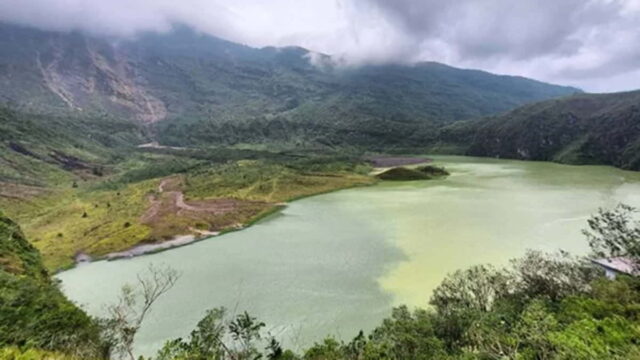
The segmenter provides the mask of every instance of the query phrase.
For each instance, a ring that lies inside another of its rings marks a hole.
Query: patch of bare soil
[[[368,162],[375,167],[393,167],[407,165],[411,165],[432,162],[432,159],[421,157],[395,156],[368,156],[363,159]]]
[[[186,200],[182,191],[183,183],[181,177],[175,176],[161,181],[155,194],[149,196],[150,205],[141,218],[142,222],[152,227],[154,238],[165,238],[179,234],[191,234],[202,235],[202,232],[213,232],[232,227],[249,219],[263,210],[274,205],[264,202],[246,201],[229,198],[221,198],[198,200]]]

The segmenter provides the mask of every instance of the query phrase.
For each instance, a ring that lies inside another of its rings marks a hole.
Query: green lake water
[[[500,266],[531,248],[551,251],[563,249],[580,255],[588,250],[581,232],[588,217],[600,207],[614,207],[619,201],[640,207],[640,174],[601,166],[570,166],[540,162],[528,162],[460,157],[435,157],[437,164],[445,166],[453,175],[443,180],[412,182],[389,182],[312,197],[291,203],[282,211],[249,228],[168,251],[127,260],[94,262],[59,274],[64,292],[93,315],[103,314],[105,304],[114,302],[123,283],[135,283],[136,275],[151,263],[168,265],[183,273],[178,284],[158,302],[137,336],[136,350],[150,356],[168,339],[187,336],[207,309],[224,305],[233,313],[247,311],[266,323],[270,332],[294,350],[307,346],[327,335],[350,339],[361,329],[368,331],[388,315],[393,305],[426,306],[430,293],[447,273],[476,264],[491,263]]]

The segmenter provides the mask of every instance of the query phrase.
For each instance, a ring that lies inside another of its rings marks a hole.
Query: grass
[[[39,359],[54,360],[81,360],[81,358],[75,356],[64,354],[62,353],[36,349],[31,349],[21,350],[16,347],[5,347],[0,349],[0,359],[15,360],[35,360]]]
[[[126,186],[122,189],[110,191],[106,190],[92,191],[85,189],[59,189],[47,196],[35,198],[28,202],[17,202],[9,203],[3,200],[0,204],[8,214],[19,222],[27,235],[42,254],[46,268],[57,270],[73,266],[73,258],[79,252],[85,252],[93,256],[99,256],[114,251],[125,249],[148,239],[152,229],[141,223],[139,217],[148,206],[147,195],[157,187],[157,180],[150,180]]]
[[[331,172],[308,172],[278,164],[256,161],[240,161],[187,175],[186,179],[187,189],[185,194],[190,198],[232,197],[243,200],[262,201],[274,203],[287,201],[306,196],[354,186],[371,184],[374,179],[359,173],[343,171]]]
[[[375,179],[366,175],[370,168],[356,162],[326,158],[262,159],[240,160],[223,163],[210,163],[205,160],[188,158],[183,161],[170,155],[138,154],[121,165],[118,172],[104,178],[80,182],[77,188],[67,185],[47,189],[33,196],[27,195],[29,187],[20,185],[25,195],[14,198],[0,196],[0,209],[19,222],[30,240],[42,254],[45,266],[54,271],[74,266],[74,257],[81,252],[98,258],[112,252],[125,250],[141,243],[161,241],[180,235],[192,233],[192,228],[225,232],[250,225],[280,208],[280,203],[335,190],[374,183]],[[158,194],[158,184],[168,175],[179,180],[175,188],[184,192],[186,201],[209,201],[213,203],[219,199],[234,199],[236,206],[230,211],[216,214],[178,211],[167,193]],[[151,221],[143,221],[142,217],[151,205],[151,196],[162,202],[159,214]]]

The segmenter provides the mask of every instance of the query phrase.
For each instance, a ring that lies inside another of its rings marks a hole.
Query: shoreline
[[[278,203],[272,208],[258,215],[245,224],[240,224],[218,231],[206,231],[195,229],[191,230],[199,235],[189,234],[177,235],[168,240],[157,243],[139,244],[124,250],[112,252],[106,254],[95,258],[83,252],[78,253],[74,258],[74,265],[56,272],[57,273],[66,271],[82,265],[100,261],[109,261],[124,260],[146,255],[150,255],[185,246],[216,237],[232,232],[243,230],[259,222],[269,216],[285,208],[288,203]]]
[[[311,197],[354,188],[374,185],[379,182],[374,179],[371,183],[348,186],[309,194],[295,197],[284,202],[278,203],[272,208],[262,213],[257,215],[244,224],[239,224],[216,232],[190,229],[198,235],[190,234],[186,234],[176,235],[168,240],[157,243],[139,244],[124,250],[112,252],[94,258],[87,254],[82,252],[78,253],[74,258],[74,264],[70,267],[57,272],[61,272],[72,269],[75,267],[98,261],[112,261],[135,258],[139,256],[150,255],[169,250],[193,244],[200,241],[223,235],[227,233],[245,229],[254,225],[285,208],[289,203]],[[373,175],[377,171],[384,170],[384,167],[375,166],[372,160],[390,160],[401,164],[395,166],[409,165],[416,165],[433,162],[433,159],[422,157],[389,157],[381,156],[379,157],[368,157],[363,160],[371,163],[373,170],[369,175]]]
[[[141,256],[150,255],[178,248],[223,235],[232,232],[243,230],[252,226],[272,215],[284,209],[289,203],[310,197],[322,195],[338,191],[373,185],[377,183],[377,181],[367,184],[349,186],[292,198],[286,202],[277,203],[273,208],[269,209],[250,220],[245,224],[241,224],[216,232],[202,231],[194,229],[194,232],[202,232],[204,236],[196,236],[192,234],[182,235],[177,235],[168,240],[159,243],[143,244],[139,244],[121,251],[111,252],[95,258],[83,252],[77,254],[74,258],[74,265],[69,267],[55,272],[58,273],[66,271],[82,265],[100,261],[113,261],[130,259]]]

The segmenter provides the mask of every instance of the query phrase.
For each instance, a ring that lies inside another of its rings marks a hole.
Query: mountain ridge
[[[524,103],[575,93],[578,89],[558,86],[520,77],[492,74],[482,71],[456,68],[433,62],[423,62],[408,66],[391,64],[336,67],[328,55],[315,53],[300,47],[254,48],[196,32],[181,25],[167,33],[145,33],[131,39],[117,40],[90,36],[77,32],[49,32],[2,23],[0,27],[0,44],[5,50],[0,56],[0,99],[33,113],[102,112],[148,124],[165,123],[156,127],[163,141],[175,143],[185,142],[173,134],[161,134],[170,124],[185,129],[194,124],[202,128],[234,127],[243,122],[258,122],[265,124],[274,118],[283,123],[294,123],[291,127],[316,126],[342,129],[341,124],[353,124],[351,132],[362,125],[380,127],[382,122],[402,118],[423,132],[431,131],[432,126],[508,110]],[[304,134],[302,141],[316,141],[320,134]],[[323,58],[325,66],[314,66],[311,56]],[[365,142],[376,142],[381,138],[368,136]],[[406,133],[400,130],[393,136],[401,137]],[[335,119],[336,110],[341,119]],[[196,141],[209,142],[196,137]]]

